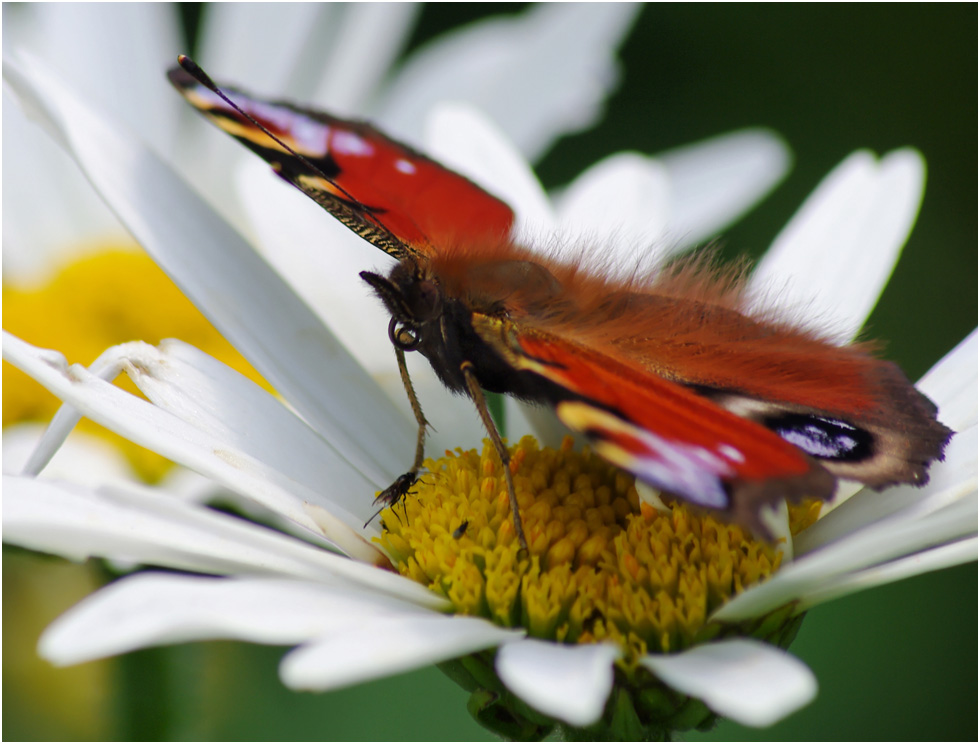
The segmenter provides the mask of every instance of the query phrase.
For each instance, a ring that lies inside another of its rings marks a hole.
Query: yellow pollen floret
[[[633,478],[589,451],[574,452],[569,438],[558,449],[540,448],[532,437],[526,437],[511,451],[513,479],[529,548],[526,554],[519,551],[499,459],[488,442],[482,452],[457,450],[436,461],[426,460],[427,471],[410,494],[400,503],[382,513],[384,532],[378,540],[401,573],[448,597],[457,613],[487,617],[497,624],[525,627],[531,636],[563,642],[616,641],[626,650],[627,664],[643,653],[677,651],[718,631],[705,626],[711,613],[739,591],[770,576],[779,566],[782,554],[770,544],[754,540],[747,532],[674,502],[666,513],[639,502]],[[790,511],[794,532],[814,519],[820,506],[804,505]]]

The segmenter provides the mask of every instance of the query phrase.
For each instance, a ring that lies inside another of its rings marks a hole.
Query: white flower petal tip
[[[642,256],[644,269],[648,262],[654,262],[661,253],[660,248],[673,236],[668,232],[672,192],[672,185],[666,168],[657,160],[629,152],[621,152],[608,157],[592,166],[575,179],[561,196],[558,209],[559,229],[563,236],[568,235],[573,248],[603,239],[603,253],[614,251],[619,255],[603,259],[610,265],[601,267],[605,270],[632,272],[636,270],[637,258]],[[614,240],[610,240],[610,230],[614,230]]]
[[[322,691],[339,688],[445,661],[489,648],[522,636],[521,632],[504,629],[478,618],[418,613],[361,622],[344,633],[321,639],[291,651],[283,660],[280,667],[280,675],[284,683],[293,689]]]
[[[630,3],[544,3],[510,18],[488,18],[420,48],[394,77],[384,106],[375,118],[398,135],[415,133],[429,108],[438,100],[462,100],[485,110],[531,160],[538,158],[558,136],[587,128],[601,116],[604,100],[618,82],[618,65],[613,55],[643,6]]]
[[[518,220],[515,229],[520,230],[525,225],[536,226],[540,232],[549,233],[553,227],[554,221],[550,204],[542,186],[524,158],[499,128],[478,109],[463,103],[443,103],[434,107],[426,121],[425,143],[431,157],[469,178],[516,210]]]
[[[340,520],[335,517],[320,505],[303,502],[303,508],[319,529],[324,538],[338,546],[346,554],[356,560],[384,569],[393,569],[391,562],[383,552]]]
[[[775,505],[767,506],[760,511],[760,518],[772,536],[774,543],[783,555],[783,561],[787,562],[792,561],[794,554],[794,546],[793,537],[790,526],[789,508],[786,501],[781,501]]]
[[[975,328],[968,336],[938,362],[921,379],[915,386],[934,402],[940,408],[938,419],[957,432],[965,431],[978,423],[978,334]]]
[[[776,133],[765,129],[749,129],[733,132],[662,153],[657,157],[671,183],[670,235],[684,245],[693,245],[713,237],[767,195],[784,179],[792,164],[792,154],[786,142]]]
[[[622,655],[619,648],[609,644],[564,645],[550,642],[526,639],[501,646],[496,657],[495,668],[502,682],[523,701],[542,713],[575,726],[588,726],[599,719],[612,689],[614,677],[613,662]]]
[[[76,431],[73,436],[61,445],[45,469],[44,478],[70,479],[77,483],[93,486],[108,482],[131,483],[138,482],[138,478],[129,463],[118,449],[99,437]],[[37,472],[29,466],[33,459],[37,446],[42,440],[45,428],[42,424],[24,423],[4,427],[2,441],[2,461],[4,474],[21,474],[33,475]]]
[[[641,481],[637,480],[635,486],[637,493],[641,502],[647,504],[652,507],[657,511],[666,514],[671,512],[671,509],[664,503],[660,497],[660,492],[645,483]]]
[[[807,666],[786,652],[760,641],[745,639],[736,639],[698,646],[677,655],[647,656],[640,660],[642,664],[674,689],[702,700],[716,713],[741,724],[756,727],[769,726],[811,702],[817,693],[817,680]]]
[[[765,307],[772,295],[792,297],[801,321],[848,341],[858,332],[886,285],[916,219],[924,191],[926,163],[917,151],[907,148],[894,151],[878,159],[869,151],[855,152],[834,169],[817,187],[774,241],[752,276],[751,286],[759,305]]]

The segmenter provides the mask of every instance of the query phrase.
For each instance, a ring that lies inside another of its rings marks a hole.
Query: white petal
[[[397,3],[352,3],[339,6],[345,11],[343,23],[338,25],[336,36],[332,43],[318,40],[327,53],[327,59],[317,68],[322,71],[318,87],[311,100],[326,107],[332,113],[339,116],[363,116],[394,60],[398,58],[407,42],[422,8],[420,3],[401,2]]]
[[[274,175],[266,163],[257,158],[251,158],[241,164],[236,174],[235,186],[264,256],[330,328],[372,376],[385,371],[395,375],[395,357],[387,335],[387,328],[390,315],[367,284],[358,275],[363,269],[386,275],[395,264],[394,260],[358,236],[306,196]]]
[[[978,336],[976,329],[942,359],[917,383],[916,387],[934,402],[940,409],[938,419],[955,431],[961,431],[977,425],[978,405]]]
[[[150,573],[142,573],[116,582],[90,596],[56,620],[42,635],[39,646],[41,656],[59,665],[73,664],[153,646],[213,639],[232,639],[267,644],[293,644],[335,633],[342,632],[379,617],[409,620],[424,611],[400,601],[349,589],[281,579],[221,579]]]
[[[426,436],[426,451],[429,456],[441,456],[444,451],[461,447],[465,449],[481,446],[487,432],[472,401],[467,397],[451,394],[438,378],[425,358],[417,354],[407,357],[407,362],[412,381],[423,411],[431,427]],[[407,399],[400,379],[387,378],[389,395],[398,397],[402,406],[407,406]]]
[[[338,505],[355,516],[358,526],[373,514],[371,494],[389,484],[369,481],[359,474],[333,448],[277,400],[244,376],[195,348],[178,340],[170,339],[155,347],[142,344],[137,348],[126,345],[126,372],[151,402],[201,430],[228,443],[234,448],[255,458],[315,492],[329,493],[330,501],[320,504],[327,507]]]
[[[566,436],[572,436],[575,448],[580,449],[588,444],[588,439],[578,432],[574,434],[560,421],[552,408],[548,406],[533,405],[514,400],[514,407],[519,406],[521,415],[529,426],[529,432],[539,439],[540,443],[557,448]]]
[[[762,727],[771,725],[812,701],[817,691],[817,682],[809,668],[793,656],[773,646],[752,639],[734,639],[701,645],[679,654],[642,657],[641,663],[674,689],[704,701],[714,712],[747,726]]]
[[[789,507],[786,501],[781,501],[774,505],[769,505],[761,509],[759,514],[760,518],[772,536],[775,545],[778,551],[782,553],[782,561],[786,563],[791,562],[794,558],[797,550],[790,527]]]
[[[527,639],[504,645],[499,649],[495,662],[495,668],[502,682],[521,699],[540,712],[575,726],[586,726],[595,722],[601,715],[612,688],[614,661],[621,656],[621,649],[611,644],[564,645],[545,641]]]
[[[797,559],[766,582],[753,586],[727,603],[712,615],[712,619],[724,622],[730,622],[757,617],[797,599],[806,602],[809,595],[831,591],[837,582],[846,582],[849,575],[911,555],[930,548],[976,535],[977,523],[976,477],[969,483],[961,484],[947,491],[928,494],[914,506]]]
[[[313,3],[232,3],[208,6],[202,17],[197,61],[217,79],[226,75],[236,75],[234,82],[258,93],[286,92],[301,56],[300,52],[319,23],[321,14],[327,16],[325,25],[329,28],[333,10],[329,5]],[[270,43],[291,53],[264,53]]]
[[[805,602],[798,608],[802,611],[819,604],[870,588],[926,573],[976,561],[978,556],[978,538],[975,536],[934,548],[894,561],[850,574],[843,578],[827,585],[824,589],[808,593]]]
[[[670,216],[671,185],[666,168],[658,161],[633,153],[618,153],[600,161],[583,172],[563,193],[557,203],[561,232],[580,236],[574,243],[577,247],[590,246],[591,253],[601,256],[603,273],[629,277],[639,268],[655,264],[668,247],[665,241]]]
[[[764,130],[748,130],[673,150],[654,159],[631,153],[619,153],[599,162],[580,175],[560,198],[558,212],[561,226],[582,237],[575,245],[593,244],[593,250],[601,252],[607,273],[629,276],[654,270],[665,256],[710,237],[739,216],[776,185],[789,167],[788,149],[777,136]]]
[[[916,218],[924,189],[925,163],[914,149],[895,150],[879,160],[867,151],[856,152],[844,161],[823,180],[776,239],[754,272],[750,285],[762,302],[774,294],[791,298],[800,321],[846,340],[853,338],[876,303],[889,278]]]
[[[202,203],[172,171],[119,129],[115,129],[34,63],[28,74],[7,64],[3,72],[22,100],[66,141],[77,162],[139,240],[205,314],[314,428],[330,437],[358,469],[379,482],[390,482],[399,467],[391,463],[391,453],[399,454],[398,461],[408,461],[414,434],[411,425],[391,407],[386,398],[309,310],[232,229]],[[329,390],[342,390],[342,395],[329,395]]]
[[[601,4],[547,4],[534,7],[514,18],[485,20],[436,40],[415,54],[397,75],[377,118],[391,131],[403,137],[418,137],[426,111],[438,100],[459,100],[475,105],[488,114],[532,161],[538,158],[559,135],[587,128],[599,118],[603,99],[616,84],[618,76],[614,53],[642,6],[630,4],[607,3]]]
[[[171,414],[106,382],[79,365],[68,368],[63,358],[57,353],[36,349],[5,332],[3,338],[3,357],[27,373],[79,412],[124,437],[209,477],[231,490],[236,491],[314,532],[323,535],[349,553],[371,561],[378,551],[368,545],[358,533],[358,518],[323,497],[321,492],[312,490],[293,480],[213,434],[193,426]],[[322,502],[341,523],[314,510]]]
[[[111,112],[112,116],[137,132],[159,152],[169,154],[176,138],[179,108],[177,99],[160,95],[163,72],[174,60],[181,37],[176,7],[157,3],[51,3],[47,4],[25,4],[10,14],[4,9],[4,51],[9,56],[13,50],[23,49],[38,57],[70,83],[73,89]],[[11,29],[6,28],[8,16],[30,15]]]
[[[501,628],[479,618],[429,614],[398,618],[384,618],[363,622],[333,637],[319,640],[294,650],[283,659],[279,672],[285,684],[293,689],[326,690],[342,687],[436,663],[488,648],[519,636],[519,632]]]
[[[506,436],[513,442],[526,435],[533,435],[544,445],[558,447],[566,435],[572,436],[571,432],[560,422],[550,407],[532,405],[508,396],[505,400],[505,406]],[[576,447],[585,446],[587,440],[579,435],[576,439]]]
[[[92,486],[109,482],[135,483],[139,480],[129,463],[118,447],[112,445],[106,439],[79,431],[74,433],[58,450],[45,471],[44,477],[52,479],[69,478],[79,484]],[[2,461],[4,474],[22,474],[45,429],[42,424],[26,423],[3,427],[2,439]]]
[[[267,528],[196,505],[178,501],[165,492],[138,486],[109,486],[94,490],[68,483],[4,476],[5,502],[3,532],[7,542],[77,560],[95,556],[125,562],[165,566],[185,570],[219,574],[245,572],[301,578],[317,582],[360,586],[427,607],[442,608],[446,602],[422,587],[393,573],[355,562]]]
[[[659,154],[657,158],[666,170],[671,186],[669,237],[681,245],[695,245],[715,236],[763,198],[783,180],[791,165],[791,154],[785,142],[775,133],[764,129],[750,129],[716,137]]]
[[[3,281],[6,286],[29,287],[45,284],[61,266],[79,255],[96,250],[100,244],[128,245],[131,240],[118,220],[94,193],[63,151],[22,112],[4,86],[3,95],[3,182],[18,185],[2,191]],[[39,172],[60,174],[57,178],[36,179]]]
[[[477,110],[469,106],[460,104],[442,104],[434,108],[426,122],[425,145],[430,155],[443,164],[469,178],[511,206],[516,216],[515,235],[550,236],[554,229],[555,221],[549,201],[536,177],[526,161],[497,126]]]

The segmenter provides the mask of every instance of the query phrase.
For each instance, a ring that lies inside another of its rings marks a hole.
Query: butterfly
[[[380,498],[394,502],[412,488],[422,467],[426,422],[405,367],[405,352],[423,353],[446,388],[471,397],[503,463],[516,533],[526,549],[506,448],[487,408],[484,390],[550,406],[567,427],[588,437],[599,455],[654,487],[767,536],[759,510],[782,500],[831,499],[841,477],[878,489],[897,484],[925,484],[930,463],[941,458],[952,432],[937,420],[937,407],[916,390],[896,364],[875,357],[868,345],[838,346],[811,332],[747,312],[739,277],[700,258],[671,263],[652,276],[622,280],[538,254],[511,239],[515,216],[510,207],[469,180],[363,122],[345,120],[286,102],[265,100],[226,86],[219,87],[194,63],[183,55],[168,77],[181,94],[210,121],[268,162],[279,177],[299,189],[349,228],[398,261],[388,275],[360,272],[390,313],[389,336],[419,429],[414,463]]]

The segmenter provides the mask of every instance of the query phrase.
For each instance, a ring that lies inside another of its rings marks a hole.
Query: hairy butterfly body
[[[591,438],[599,454],[647,483],[763,533],[759,508],[783,499],[831,498],[839,476],[880,488],[898,483],[925,484],[929,464],[939,458],[952,432],[936,420],[936,407],[913,387],[898,367],[859,345],[838,346],[788,325],[756,319],[745,311],[738,276],[713,270],[701,259],[680,262],[643,281],[614,281],[580,267],[545,259],[511,240],[512,210],[468,180],[369,126],[281,102],[264,101],[228,87],[220,90],[186,57],[169,77],[186,99],[218,126],[264,158],[281,178],[298,188],[357,233],[399,261],[388,276],[362,272],[392,316],[389,333],[420,430],[414,467],[380,496],[394,502],[410,488],[422,463],[425,421],[405,368],[404,351],[421,351],[446,387],[472,397],[502,460],[508,456],[485,405],[483,389],[551,406],[566,426]],[[513,484],[507,482],[517,534],[525,547]]]

